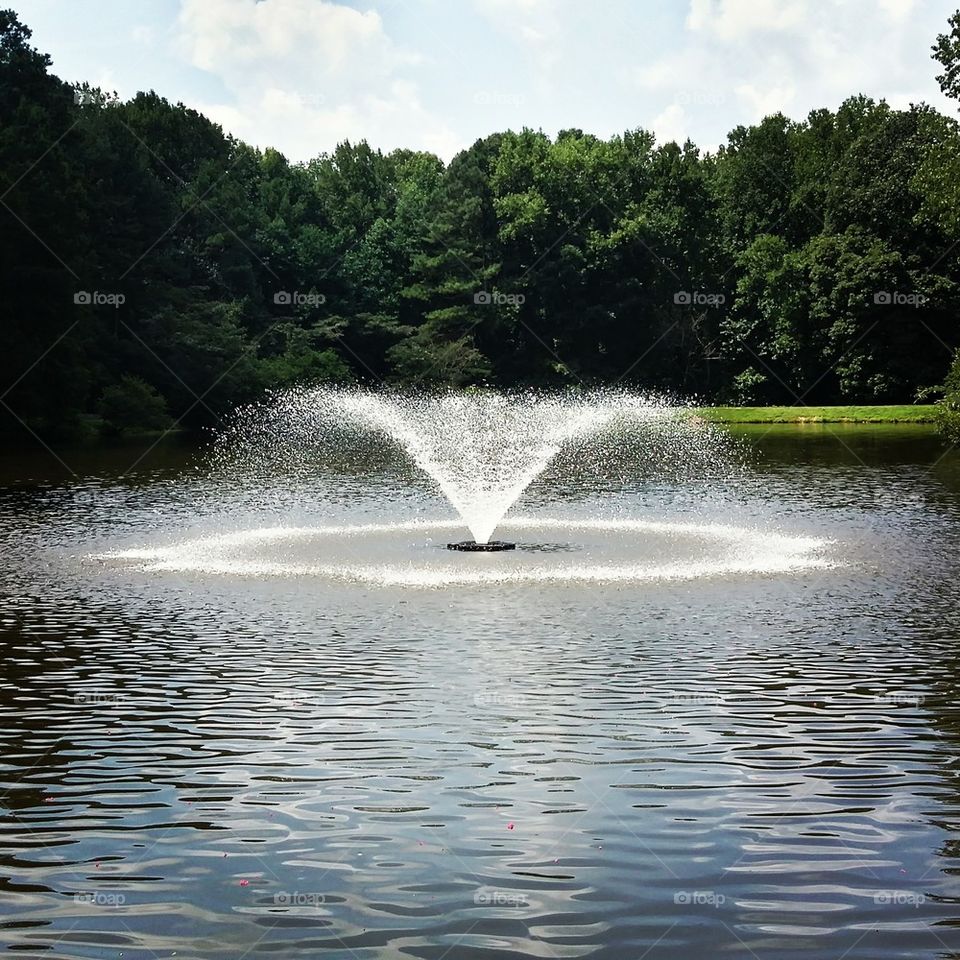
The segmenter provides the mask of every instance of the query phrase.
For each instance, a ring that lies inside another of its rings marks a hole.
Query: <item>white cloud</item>
[[[768,32],[792,32],[804,23],[809,13],[809,7],[805,0],[692,0],[686,24],[691,31],[712,34],[722,40],[729,41],[743,38],[755,33]]]
[[[134,43],[142,45],[149,45],[155,42],[156,38],[156,32],[153,27],[145,25],[138,25],[131,30],[131,38]]]
[[[375,11],[362,13],[341,4],[317,0],[183,0],[180,18],[184,41],[193,64],[211,72],[238,80],[261,81],[281,67],[286,76],[299,81],[324,79],[335,83],[360,63],[376,76],[383,76],[405,59],[385,34],[381,19]]]
[[[652,131],[656,134],[657,142],[663,144],[674,141],[682,145],[689,135],[689,121],[684,107],[678,104],[672,104],[654,118],[651,125]]]
[[[534,82],[541,87],[549,83],[564,61],[564,41],[568,36],[563,28],[567,6],[565,0],[474,0],[475,9],[506,38],[522,47],[528,64],[532,69]]]
[[[113,70],[109,68],[101,68],[96,74],[88,79],[92,86],[97,87],[106,93],[112,93],[116,92],[120,97],[128,97],[133,95],[133,91],[125,88],[118,81]]]
[[[913,12],[917,4],[917,0],[879,0],[879,5],[884,14],[891,20],[898,22],[906,21]]]
[[[752,84],[746,83],[737,86],[735,92],[742,103],[746,105],[749,120],[753,122],[760,120],[765,116],[779,112],[789,114],[791,106],[795,99],[795,88],[791,85],[787,85],[759,88]]]
[[[462,144],[443,121],[431,115],[421,100],[416,84],[402,76],[404,70],[418,62],[418,57],[392,43],[377,12],[361,12],[330,0],[182,0],[179,22],[181,50],[192,64],[220,78],[234,102],[202,104],[201,109],[235,135],[259,146],[274,146],[297,160],[313,157],[344,139],[365,139],[388,150],[399,145],[437,150],[448,157]]]
[[[675,48],[633,72],[636,87],[659,96],[662,111],[654,122],[675,126],[679,116],[669,105],[687,105],[686,123],[694,138],[706,146],[710,138],[703,130],[719,123],[752,123],[778,110],[799,121],[817,107],[835,108],[847,97],[861,93],[901,106],[924,100],[951,114],[956,109],[938,95],[932,81],[936,68],[928,56],[934,33],[929,24],[938,20],[930,8],[921,19],[914,0],[787,0],[690,0],[685,21],[685,35]],[[943,25],[950,11],[944,6]],[[725,100],[727,109],[717,110]]]

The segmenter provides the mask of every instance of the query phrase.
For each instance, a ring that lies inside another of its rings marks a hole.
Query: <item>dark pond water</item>
[[[738,432],[755,457],[735,479],[580,475],[560,461],[513,508],[516,557],[447,554],[440,541],[463,538],[428,481],[387,455],[363,469],[332,463],[294,484],[245,485],[196,467],[193,450],[179,446],[11,455],[0,460],[0,857],[0,943],[9,955],[53,960],[355,957],[828,958],[960,957],[960,603],[960,461],[923,428],[757,427]],[[299,530],[231,540],[237,530]],[[712,538],[719,524],[746,532]]]

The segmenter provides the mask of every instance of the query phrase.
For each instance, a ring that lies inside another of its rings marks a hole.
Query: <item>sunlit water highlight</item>
[[[567,520],[516,516],[507,526],[510,537],[527,538],[510,557],[463,557],[443,550],[442,535],[459,527],[458,521],[416,521],[388,524],[260,528],[184,540],[158,547],[126,549],[109,553],[102,559],[129,563],[147,571],[186,572],[248,577],[313,576],[380,584],[429,587],[514,582],[609,582],[674,580],[737,574],[775,574],[830,566],[826,539],[775,534],[767,531],[727,525],[629,520]],[[404,557],[390,564],[362,558],[390,553],[389,540],[403,548]],[[598,549],[585,562],[578,549],[585,538]],[[542,543],[546,536],[564,541]]]

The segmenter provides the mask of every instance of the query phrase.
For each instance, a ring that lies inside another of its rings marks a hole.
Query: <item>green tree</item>
[[[703,154],[691,142],[658,144],[653,133],[635,129],[606,139],[579,130],[495,132],[444,164],[430,153],[345,142],[304,165],[240,142],[199,113],[150,91],[126,100],[83,83],[72,89],[49,73],[50,59],[30,46],[30,32],[11,11],[0,11],[0,301],[10,336],[0,362],[0,433],[70,434],[105,416],[108,430],[154,429],[165,417],[189,429],[215,424],[227,411],[272,386],[313,381],[454,385],[626,382],[709,398],[772,402],[905,401],[942,383],[959,340],[960,250],[960,124],[924,105],[900,111],[861,95],[796,122],[778,114],[733,130],[718,152]],[[947,94],[960,92],[960,11],[934,48]]]
[[[99,408],[109,432],[122,433],[142,431],[162,431],[173,427],[173,422],[168,413],[164,399],[154,387],[139,378],[124,373],[119,380],[106,388],[100,401]]]
[[[82,137],[72,88],[47,72],[51,59],[28,44],[32,33],[11,10],[0,10],[0,193],[3,199],[0,209],[0,309],[5,321],[5,348],[0,354],[0,433],[18,433],[25,430],[56,435],[74,431],[91,394],[90,376],[84,364],[84,324],[92,310],[74,310],[74,297],[84,291],[92,255],[88,232],[90,213],[85,194],[84,172],[78,162]]]
[[[936,77],[943,93],[954,99],[960,100],[960,9],[947,20],[950,27],[949,33],[939,34],[932,48],[933,56],[943,68],[943,72]]]

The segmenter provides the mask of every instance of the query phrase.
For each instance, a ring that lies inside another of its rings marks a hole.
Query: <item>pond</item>
[[[53,960],[278,957],[625,957],[864,958],[960,956],[960,716],[959,709],[960,454],[944,450],[928,427],[807,426],[736,428],[743,465],[729,475],[658,475],[628,464],[587,477],[574,457],[556,460],[512,508],[503,530],[519,543],[514,555],[452,555],[442,547],[465,532],[427,477],[387,450],[325,462],[288,484],[232,478],[186,442],[4,455],[0,467],[0,626],[4,665],[0,698],[0,942],[12,954]],[[744,534],[736,543],[695,533],[732,527]]]

